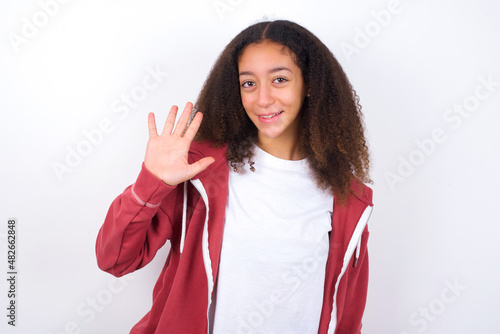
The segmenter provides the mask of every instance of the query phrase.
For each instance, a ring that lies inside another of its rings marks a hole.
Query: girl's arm
[[[180,203],[179,189],[178,185],[188,180],[205,169],[215,160],[211,157],[206,157],[189,165],[188,160],[188,151],[202,120],[202,113],[197,113],[188,126],[193,105],[188,102],[175,126],[175,121],[178,109],[175,105],[169,113],[164,126],[163,132],[159,135],[157,131],[154,114],[150,113],[148,117],[149,138],[144,163],[136,183],[126,189],[112,204],[109,210],[104,223],[99,232],[96,244],[97,261],[100,268],[116,276],[121,276],[144,266],[152,260],[157,251],[172,235],[172,227],[173,217]]]
[[[143,164],[142,169],[135,183],[127,188],[114,200],[109,209],[104,222],[98,234],[96,245],[96,255],[99,268],[116,276],[122,276],[141,268],[151,261],[157,252],[172,235],[172,224],[170,220],[174,213],[176,198],[176,187],[169,186],[151,174]],[[160,204],[164,201],[172,208],[168,211],[164,204],[160,209]]]

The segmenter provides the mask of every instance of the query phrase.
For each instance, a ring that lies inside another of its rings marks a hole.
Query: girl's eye
[[[251,87],[255,85],[255,83],[251,81],[246,81],[244,82],[240,85],[244,88],[248,88]]]
[[[278,83],[284,83],[288,80],[287,79],[279,77],[278,79],[277,77],[274,81]]]

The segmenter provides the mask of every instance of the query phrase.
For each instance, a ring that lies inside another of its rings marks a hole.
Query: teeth
[[[273,117],[282,113],[284,111],[280,111],[280,112],[270,115],[266,116],[260,116],[265,119],[269,119]]]

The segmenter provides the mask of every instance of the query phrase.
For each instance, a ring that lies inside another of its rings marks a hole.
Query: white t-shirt
[[[256,147],[254,161],[255,172],[251,172],[245,163],[246,173],[240,174],[231,171],[229,177],[229,190],[223,239],[215,302],[214,334],[267,333],[307,334],[317,333],[322,305],[326,262],[329,245],[328,233],[331,229],[331,216],[333,208],[333,196],[318,188],[311,174],[306,160],[294,161],[279,159]]]

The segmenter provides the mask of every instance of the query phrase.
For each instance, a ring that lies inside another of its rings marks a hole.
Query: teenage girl
[[[175,125],[178,107],[172,107],[160,134],[157,129],[154,114],[148,114],[149,136],[144,162],[137,180],[115,199],[99,232],[96,249],[99,268],[118,277],[146,266],[168,239],[171,249],[153,292],[152,308],[132,329],[130,333],[220,334],[249,333],[303,334],[314,333],[360,333],[368,285],[367,224],[372,208],[372,190],[362,182],[369,182],[369,157],[358,98],[337,60],[322,42],[305,28],[288,21],[274,21],[255,24],[244,30],[229,43],[216,62],[206,81],[195,106],[188,102]]]

